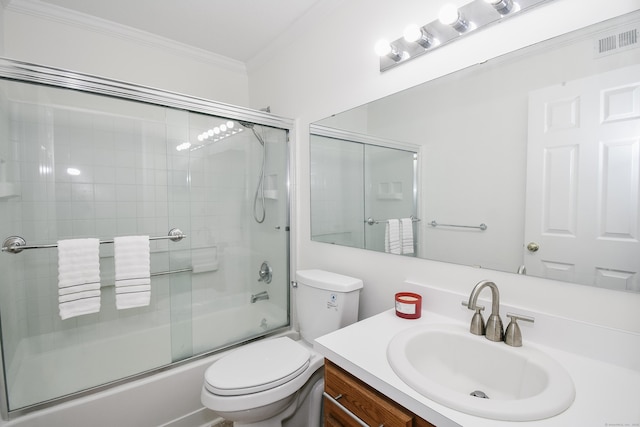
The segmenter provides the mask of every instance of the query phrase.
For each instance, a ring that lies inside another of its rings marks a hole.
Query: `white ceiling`
[[[312,9],[314,5],[323,0],[107,0],[41,0],[42,2],[61,7],[144,31],[246,63],[253,58],[288,29],[295,22]]]

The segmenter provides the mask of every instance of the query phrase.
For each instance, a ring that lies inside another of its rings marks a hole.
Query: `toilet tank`
[[[314,339],[348,325],[357,321],[359,306],[359,295],[363,285],[362,280],[322,270],[301,270],[296,273],[297,288],[296,295],[296,311],[302,339],[309,343],[313,343]]]

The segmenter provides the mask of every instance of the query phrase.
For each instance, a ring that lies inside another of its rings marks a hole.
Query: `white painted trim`
[[[177,55],[184,56],[212,65],[240,73],[246,74],[246,65],[242,62],[202,49],[198,48],[127,26],[89,15],[53,5],[37,0],[9,0],[5,10],[15,13],[29,15],[65,25],[72,26],[97,33],[139,44],[145,47],[170,52]]]

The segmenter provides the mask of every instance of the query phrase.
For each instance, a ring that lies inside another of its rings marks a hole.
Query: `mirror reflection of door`
[[[524,257],[527,274],[621,290],[640,291],[638,264],[640,257],[640,66],[635,65],[531,92],[529,103],[529,137]],[[526,249],[530,243],[538,244],[539,250]]]

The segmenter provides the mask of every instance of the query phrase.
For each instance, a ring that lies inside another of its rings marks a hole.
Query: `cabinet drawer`
[[[325,360],[325,391],[338,402],[368,425],[376,427],[383,425],[387,427],[413,427],[414,414],[404,408],[329,361]],[[347,426],[358,425],[327,399],[325,399],[325,426]]]

